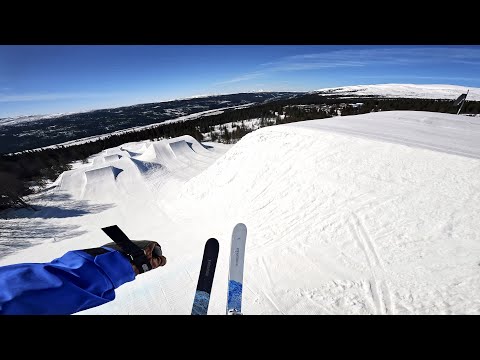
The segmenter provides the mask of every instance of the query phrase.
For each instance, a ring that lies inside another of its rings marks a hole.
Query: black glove
[[[152,256],[158,257],[162,257],[162,253],[161,246],[157,243],[153,241],[145,240],[131,240],[133,243],[143,250],[145,250],[149,244],[154,243],[155,243],[155,246],[153,251]],[[126,255],[122,248],[115,243],[115,242],[111,242],[101,246],[111,248],[120,252],[125,255]]]
[[[166,259],[162,253],[161,246],[157,243],[153,241],[144,240],[136,241],[132,240],[132,242],[145,252],[146,257],[149,262],[152,269],[166,264]],[[103,247],[106,247],[115,250],[121,253],[131,263],[134,270],[137,275],[148,270],[143,269],[139,270],[133,260],[114,242],[110,242],[97,248],[81,249],[85,252],[95,257],[95,256],[103,254],[109,251]],[[152,244],[155,244],[151,253],[150,255],[150,251]]]
[[[164,266],[166,263],[166,258],[162,254],[160,245],[156,242],[152,241],[142,241],[142,242],[130,240],[124,232],[116,225],[106,227],[102,228],[106,235],[110,237],[115,242],[106,244],[106,245],[111,247],[123,254],[128,258],[129,258],[136,274],[143,273],[160,266]]]

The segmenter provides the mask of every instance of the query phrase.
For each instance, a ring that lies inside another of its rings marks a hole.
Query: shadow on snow
[[[72,199],[68,194],[60,193],[54,193],[43,199],[43,204],[33,202],[32,205],[38,210],[24,209],[11,209],[0,213],[0,258],[7,256],[19,250],[23,249],[46,242],[55,242],[77,237],[86,233],[86,230],[81,230],[79,225],[67,224],[64,223],[60,224],[45,219],[64,219],[80,217],[86,215],[99,213],[115,206],[114,204],[93,204],[88,201]]]

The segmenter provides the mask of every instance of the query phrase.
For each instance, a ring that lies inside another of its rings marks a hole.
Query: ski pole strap
[[[152,269],[152,267],[145,254],[143,250],[132,242],[127,236],[117,225],[101,228],[130,258],[132,262],[137,268],[140,274],[141,273],[148,271]]]

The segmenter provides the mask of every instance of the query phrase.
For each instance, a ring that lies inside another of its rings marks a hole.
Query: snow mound
[[[139,160],[157,163],[173,169],[176,167],[175,155],[169,145],[166,141],[161,141],[150,144],[145,152],[141,155],[136,158]]]
[[[85,171],[86,183],[87,184],[103,183],[108,182],[113,182],[122,170],[112,166],[108,166],[100,168],[93,170]]]
[[[93,156],[93,161],[86,164],[77,169],[65,172],[59,179],[58,191],[63,191],[73,198],[81,200],[98,200],[114,202],[123,195],[145,197],[144,191],[150,192],[149,198],[155,199],[168,197],[171,190],[193,177],[206,168],[227,150],[228,146],[220,144],[210,147],[202,145],[191,136],[182,136],[176,138],[150,142],[130,143],[117,147],[105,150]]]
[[[208,153],[203,147],[201,148],[196,147],[197,151],[194,150],[193,143],[184,140],[180,140],[182,141],[171,142],[170,146],[173,152],[178,160],[191,165],[197,163],[209,163],[210,156],[204,153]]]
[[[118,154],[113,154],[115,155],[109,155],[104,157],[104,161],[107,162],[114,161],[120,159],[122,156]]]
[[[206,148],[191,136],[181,136],[173,139],[163,140],[150,143],[142,154],[134,158],[145,162],[158,164],[175,173],[180,177],[186,176],[190,178],[193,173],[197,173],[199,169],[207,167],[217,155],[208,151]]]
[[[140,173],[145,174],[146,174],[153,171],[157,171],[161,169],[162,165],[160,164],[142,161],[134,158],[133,158],[126,159],[131,162],[137,169]]]
[[[124,149],[120,149],[122,150],[126,152],[127,152],[129,157],[133,157],[141,155],[144,152],[135,152],[130,150]]]
[[[113,166],[107,166],[96,169],[85,171],[85,183],[82,198],[85,199],[103,199],[111,193],[116,187],[116,182],[118,175],[124,170]]]

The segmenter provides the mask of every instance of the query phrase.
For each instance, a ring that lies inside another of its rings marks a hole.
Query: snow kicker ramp
[[[110,192],[116,188],[116,178],[123,170],[113,166],[107,166],[91,170],[85,171],[85,184],[83,198],[87,199],[88,198],[97,199]]]
[[[243,309],[246,314],[480,314],[480,273],[479,269],[480,249],[480,160],[474,156],[480,139],[475,120],[445,114],[407,113],[399,133],[394,132],[398,125],[388,113],[379,113],[373,130],[369,121],[352,125],[364,134],[382,132],[398,136],[403,143],[381,139],[324,130],[325,120],[269,127],[248,134],[208,169],[185,184],[179,192],[177,201],[171,203],[169,214],[180,224],[188,224],[198,242],[214,235],[220,241],[220,255],[215,277],[221,279],[228,279],[228,246],[234,224],[242,222],[248,226],[248,235],[245,265]],[[214,282],[209,313],[224,314],[227,281]],[[195,280],[183,279],[177,286],[194,289]],[[427,143],[430,147],[412,146],[412,140]],[[415,132],[423,122],[423,137]],[[447,127],[454,136],[446,142]],[[178,309],[179,313],[188,313],[188,309]],[[397,111],[396,118],[405,117]],[[452,153],[461,153],[469,156],[459,156]],[[439,116],[441,126],[435,121]]]
[[[142,143],[129,143],[118,147],[107,149],[98,154],[92,156],[93,160],[89,166],[85,166],[63,173],[58,190],[65,191],[76,199],[85,199],[111,202],[121,197],[143,196],[143,191],[150,191],[149,201],[157,198],[166,199],[170,193],[175,193],[178,186],[205,169],[220,155],[208,150],[191,136],[182,136],[176,138],[154,142]],[[129,151],[125,148],[145,151],[141,154]],[[219,149],[222,154],[225,150]]]
[[[174,156],[173,154],[165,142],[153,142],[147,146],[147,149],[140,155],[135,157],[136,159],[147,162],[152,162],[160,164],[166,166],[170,162],[174,161]]]
[[[122,170],[112,166],[107,166],[101,168],[85,171],[86,183],[87,185],[91,184],[106,183],[112,184],[115,180],[118,175]]]
[[[123,156],[119,154],[112,154],[114,155],[110,155],[96,156],[94,157],[93,162],[94,165],[99,165],[110,162],[118,160]]]
[[[131,162],[137,169],[141,174],[147,174],[147,173],[159,170],[162,168],[162,165],[155,163],[146,162],[133,158],[126,159]]]
[[[193,149],[193,143],[184,140],[180,140],[182,141],[171,142],[170,146],[177,159],[181,161],[190,165],[197,165],[208,164],[211,162],[209,157],[202,154],[202,152],[198,153]]]
[[[104,161],[107,162],[115,161],[120,159],[122,156],[118,154],[113,154],[115,155],[108,155],[104,157]]]
[[[173,139],[163,140],[150,143],[142,155],[134,157],[135,159],[146,162],[159,164],[164,167],[174,176],[183,180],[187,180],[194,176],[207,167],[218,157],[218,154],[213,154],[208,151],[191,136],[182,136]]]

